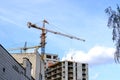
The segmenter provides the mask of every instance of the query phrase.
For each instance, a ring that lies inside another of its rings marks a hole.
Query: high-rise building
[[[84,63],[80,63],[72,61],[60,61],[62,62],[58,62],[50,66],[46,69],[46,74],[45,72],[46,76],[46,80],[88,80],[88,64]]]

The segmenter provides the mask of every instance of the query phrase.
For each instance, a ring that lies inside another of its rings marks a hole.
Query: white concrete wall
[[[77,63],[73,62],[73,80],[76,80],[76,65],[75,64]]]
[[[77,63],[77,80],[82,80],[82,65],[79,63]]]
[[[65,61],[65,80],[68,80],[68,61]]]

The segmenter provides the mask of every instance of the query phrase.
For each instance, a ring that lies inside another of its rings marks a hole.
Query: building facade
[[[55,64],[50,66],[46,69],[46,74],[45,72],[46,76],[46,80],[88,80],[88,64],[84,63],[81,63],[69,61],[61,61],[63,62],[59,62]]]
[[[41,64],[40,55],[39,54],[35,52],[36,53],[12,53],[12,56],[20,63],[24,62],[23,61],[24,56],[25,57],[29,59],[32,65],[30,74],[31,74],[34,79],[37,80],[41,80],[41,71],[40,67],[41,69]]]
[[[18,63],[9,53],[1,44],[0,47],[0,80],[35,80],[30,76],[32,75],[28,72],[31,72],[31,64],[29,60],[30,59],[24,58],[23,59],[23,63],[21,64]],[[22,65],[24,66],[21,66]]]

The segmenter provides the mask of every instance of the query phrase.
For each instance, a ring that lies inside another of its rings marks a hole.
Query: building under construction
[[[71,61],[61,61],[59,62],[58,62],[48,67],[45,72],[46,76],[46,80],[88,80],[88,65],[84,63],[80,63]]]
[[[26,48],[28,47],[21,48],[19,49],[23,49],[25,52],[23,53],[16,53],[12,54],[12,55],[18,63],[22,64],[23,62],[23,58],[27,58],[30,61],[31,65],[31,74],[29,71],[29,75],[30,73],[33,79],[34,78],[36,80],[88,80],[88,64],[86,63],[81,63],[73,61],[60,61],[58,55],[56,54],[54,54],[46,53],[45,50],[46,39],[45,41],[46,36],[46,32],[51,32],[49,33],[57,34],[62,36],[67,37],[71,39],[81,40],[82,41],[86,41],[83,39],[81,39],[77,37],[73,36],[58,32],[46,29],[45,26],[46,23],[49,24],[46,20],[43,20],[43,27],[39,27],[35,25],[37,24],[33,24],[30,22],[28,22],[28,26],[29,28],[31,27],[42,31],[41,38],[41,42],[39,46],[32,47]],[[26,53],[27,48],[28,49],[30,49],[31,48],[35,48],[35,51],[31,53]],[[38,49],[41,48],[41,53],[38,52]],[[26,65],[27,67],[27,64]]]

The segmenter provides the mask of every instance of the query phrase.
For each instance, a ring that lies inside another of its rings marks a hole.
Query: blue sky
[[[46,25],[46,28],[51,30],[60,32],[76,36],[82,38],[86,40],[86,42],[79,41],[71,39],[61,36],[48,33],[47,34],[46,43],[47,41],[46,48],[46,52],[49,53],[54,53],[59,55],[62,60],[70,60],[71,56],[73,56],[73,60],[75,61],[84,62],[88,62],[89,64],[89,80],[118,80],[119,78],[120,69],[120,65],[114,63],[113,54],[115,50],[114,48],[114,44],[112,40],[112,36],[111,29],[108,29],[107,24],[107,20],[108,18],[107,13],[106,15],[104,11],[107,7],[111,6],[114,9],[116,9],[116,4],[120,5],[120,1],[118,0],[65,0],[15,0],[0,0],[0,44],[2,44],[6,49],[11,48],[21,47],[24,46],[25,41],[27,41],[27,45],[30,46],[38,45],[40,42],[40,38],[41,31],[34,29],[29,29],[27,26],[27,22],[30,21],[33,23],[37,24],[38,26],[42,26],[42,20],[45,19],[49,22],[49,25]]]

